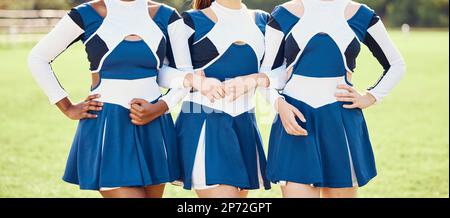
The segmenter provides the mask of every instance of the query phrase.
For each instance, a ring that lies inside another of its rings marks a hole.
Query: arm
[[[286,82],[287,74],[285,63],[284,53],[285,35],[281,27],[281,26],[275,18],[276,14],[279,10],[275,9],[274,14],[270,18],[266,27],[265,40],[266,51],[264,59],[261,68],[261,72],[265,74],[269,79],[269,86],[260,88],[260,92],[273,107],[277,112],[277,100],[283,97],[277,92],[284,87]]]
[[[380,101],[390,93],[394,87],[398,84],[404,75],[406,71],[406,65],[402,56],[392,41],[386,29],[381,20],[378,16],[374,16],[371,23],[366,36],[364,42],[370,50],[374,56],[383,67],[384,71],[381,77],[376,84],[372,87],[368,89],[368,93],[369,93],[375,97],[377,101]]]
[[[348,93],[342,93],[336,94],[338,101],[345,102],[351,102],[352,104],[348,105],[344,105],[344,107],[350,109],[357,108],[364,109],[371,106],[377,102],[381,101],[385,97],[391,92],[393,88],[397,85],[404,75],[406,71],[406,66],[403,58],[390,38],[387,31],[380,18],[376,15],[374,15],[371,20],[365,37],[363,43],[367,46],[374,56],[383,67],[384,71],[381,77],[373,87],[369,88],[365,94],[360,94],[352,87],[343,85],[337,88],[343,89],[348,91]]]
[[[165,87],[171,89],[166,95],[161,98],[168,106],[168,111],[172,110],[188,93],[190,89],[186,84],[187,78],[191,77],[193,73],[192,63],[188,41],[193,32],[193,30],[188,27],[178,13],[174,12],[169,22],[168,29],[168,35],[170,48],[167,56],[168,64],[163,67],[160,71],[158,81],[162,87]]]
[[[62,18],[49,34],[46,35],[32,50],[28,58],[28,63],[31,74],[48,97],[51,104],[56,104],[59,109],[67,116],[72,119],[77,120],[85,118],[93,118],[97,117],[87,112],[90,110],[101,110],[102,103],[93,101],[99,96],[90,96],[83,102],[75,105],[69,100],[68,95],[59,82],[52,69],[51,64],[55,59],[71,45],[79,40],[82,36],[84,32],[84,29],[80,14],[74,9],[67,15]]]

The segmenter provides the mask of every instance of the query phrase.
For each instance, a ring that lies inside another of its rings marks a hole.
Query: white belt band
[[[341,84],[346,84],[346,80],[344,76],[340,77],[328,78],[304,77],[306,76],[293,75],[292,79],[288,82],[283,92],[285,94],[291,97],[301,101],[309,105],[314,108],[318,108],[329,104],[337,102],[335,94],[339,92],[348,92],[346,91],[337,89],[337,86]]]
[[[131,108],[129,104],[132,100],[136,98],[143,99],[149,102],[151,102],[157,99],[161,96],[161,92],[159,87],[156,81],[156,77],[149,78],[140,79],[132,80],[106,79],[101,79],[100,85],[96,89],[91,92],[91,94],[100,94],[101,96],[98,101],[106,103],[116,104],[128,109]]]
[[[255,91],[250,91],[250,92],[242,96],[233,102],[229,102],[229,100],[227,97],[223,99],[217,100],[213,103],[199,92],[189,93],[184,99],[184,101],[196,103],[210,108],[215,110],[224,112],[234,117],[235,117],[244,113],[252,110],[255,108],[255,104],[254,99]],[[191,111],[195,113],[197,111]]]

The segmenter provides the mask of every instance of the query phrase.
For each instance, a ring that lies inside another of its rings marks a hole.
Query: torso
[[[258,73],[265,51],[265,29],[269,16],[268,14],[261,11],[257,11],[249,10],[243,5],[241,10],[234,10],[225,8],[217,3],[213,3],[212,7],[201,11],[196,10],[185,13],[185,23],[191,28],[192,34],[190,40],[190,48],[193,65],[195,70],[203,72],[206,77],[217,79],[221,81],[251,74]],[[239,98],[235,102],[230,102],[226,99],[212,103],[199,93],[195,92],[186,97],[185,101],[193,102],[217,110],[222,111],[232,116],[236,116],[254,109],[253,95],[254,97],[254,91],[250,91],[249,93]]]
[[[141,98],[151,102],[160,97],[161,93],[156,80],[159,69],[167,57],[168,47],[168,24],[176,11],[164,5],[154,3],[144,0],[127,1],[113,0],[103,0],[83,4],[75,8],[81,17],[85,33],[81,36],[81,40],[85,45],[88,58],[91,64],[92,78],[93,78],[91,94],[101,94],[103,102],[115,104],[128,108],[132,98]]]
[[[305,13],[305,7],[303,1],[309,1],[307,0],[293,0],[281,5],[284,9],[288,11],[291,15],[296,17],[299,21],[302,19]],[[344,16],[347,21],[354,17],[357,13],[361,6],[362,5],[349,0],[345,7],[344,12]],[[286,53],[287,58],[293,61],[295,60],[295,56],[298,51],[292,51],[288,50]],[[352,79],[352,74],[351,70],[345,69],[348,82],[351,83]],[[291,77],[294,70],[294,66],[292,62],[291,65],[288,69],[288,77]],[[318,41],[328,40],[322,35]],[[324,45],[329,43],[323,43],[317,42],[316,46]],[[336,0],[318,0],[324,2],[332,2]],[[356,45],[357,52],[359,47],[360,46]],[[312,63],[310,60],[304,62]],[[336,68],[332,66],[331,66],[330,68]],[[292,44],[292,41],[288,42]],[[290,47],[288,44],[286,47]]]
[[[96,0],[88,3],[101,19],[104,19],[107,15],[108,12],[107,7],[104,0]],[[151,18],[153,19],[162,5],[162,4],[151,1],[148,1],[148,12]],[[100,76],[98,72],[92,72],[92,87],[96,87],[99,85],[100,81]],[[125,41],[130,42],[138,42],[142,40],[143,39],[139,36],[134,34],[132,34],[125,37]]]
[[[351,75],[356,66],[355,61],[360,51],[360,43],[370,21],[372,13],[368,13],[367,8],[347,0],[297,0],[285,4],[274,10],[274,17],[280,25],[285,37],[284,52],[284,57],[287,63],[289,78],[283,92],[284,94],[306,103],[312,107],[317,108],[336,102],[335,93],[340,91],[336,87],[341,84],[351,85]]]

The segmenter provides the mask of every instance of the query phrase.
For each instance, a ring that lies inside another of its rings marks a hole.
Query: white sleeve
[[[276,103],[279,98],[286,99],[280,94],[279,94],[278,90],[271,88],[258,88],[259,93],[265,98],[267,102],[269,102],[275,112],[278,112],[278,109]]]
[[[167,104],[169,109],[168,110],[166,113],[170,113],[171,111],[175,109],[175,108],[178,104],[190,91],[190,89],[186,88],[183,88],[179,89],[175,89],[169,90],[169,92],[167,94],[160,98],[160,100],[163,100]]]
[[[170,51],[167,58],[168,62],[160,70],[158,77],[158,81],[162,87],[171,88],[184,88],[183,84],[185,76],[189,73],[193,73],[193,69],[189,46],[188,41],[191,34],[190,28],[186,26],[183,20],[175,11],[172,17],[175,17],[169,22],[171,22],[168,26],[168,34],[170,42]]]
[[[169,56],[169,63],[161,68],[158,75],[158,82],[160,86],[170,89],[168,93],[160,99],[165,101],[169,107],[169,112],[173,110],[180,101],[189,93],[190,89],[184,87],[184,80],[187,74],[194,73],[192,63],[188,41],[193,32],[193,30],[185,24],[183,19],[179,17],[178,13],[174,12],[174,19],[169,22],[171,22],[168,27],[168,32],[172,53],[170,58]]]
[[[84,30],[79,26],[66,14],[58,23],[49,34],[46,35],[32,50],[28,58],[28,66],[34,78],[38,84],[44,91],[53,105],[68,96],[66,92],[60,84],[52,69],[51,64],[56,58],[59,55],[63,52],[84,33]]]
[[[380,101],[389,94],[396,85],[397,85],[404,75],[406,71],[406,65],[404,60],[402,56],[394,44],[389,36],[387,31],[381,20],[378,20],[374,25],[369,28],[366,38],[364,42],[368,47],[383,67],[384,69],[384,73],[374,86],[368,89],[368,92],[376,98],[377,102]]]
[[[267,101],[271,104],[275,111],[278,111],[275,104],[278,99],[284,97],[277,91],[284,88],[286,84],[288,77],[285,61],[283,53],[284,49],[284,40],[285,36],[279,25],[277,23],[275,19],[272,16],[266,26],[265,40],[266,52],[261,67],[261,73],[265,73],[269,79],[270,84],[268,88],[260,88],[259,91]]]

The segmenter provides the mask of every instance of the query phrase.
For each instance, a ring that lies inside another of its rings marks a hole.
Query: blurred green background
[[[365,3],[377,11],[379,15],[386,19],[387,23],[392,26],[399,26],[405,23],[415,26],[428,27],[448,27],[449,21],[449,0],[384,0],[357,0],[357,2]],[[0,9],[67,9],[87,1],[79,0],[17,0],[13,1],[9,0],[0,0]],[[286,0],[243,0],[250,8],[256,8],[271,12],[275,5],[282,4]],[[160,0],[156,2],[163,2],[177,8],[181,11],[189,9],[191,5],[191,1],[179,0]]]
[[[408,66],[408,73],[398,87],[381,103],[365,111],[375,152],[379,175],[367,186],[360,190],[360,197],[449,197],[449,61],[448,0],[401,0],[391,1],[383,0],[371,1],[364,1],[376,10],[390,26],[390,34],[404,56]],[[0,107],[0,197],[100,197],[98,193],[90,191],[81,191],[75,186],[64,183],[61,178],[77,123],[69,120],[53,106],[48,104],[48,100],[33,80],[27,68],[26,59],[31,48],[42,35],[33,33],[36,37],[27,37],[26,34],[10,32],[0,34],[0,97],[3,103]],[[86,56],[82,43],[77,43],[71,47],[54,62],[53,67],[63,85],[70,94],[73,101],[79,101],[89,94],[90,78]],[[374,84],[383,70],[365,47],[358,61],[358,65],[354,78],[354,82],[360,91]],[[22,0],[10,1],[0,0],[0,9],[67,9],[78,3],[59,0]],[[264,142],[267,144],[273,113],[267,103],[259,97],[257,116]],[[273,7],[284,1],[247,0],[246,3],[253,8],[261,8],[271,12]],[[168,185],[165,197],[196,197],[192,191],[185,191],[179,187]],[[275,185],[271,191],[251,191],[249,197],[281,197],[279,187]],[[173,0],[165,2],[183,10],[189,7],[190,2]],[[412,28],[399,28],[406,23]]]

